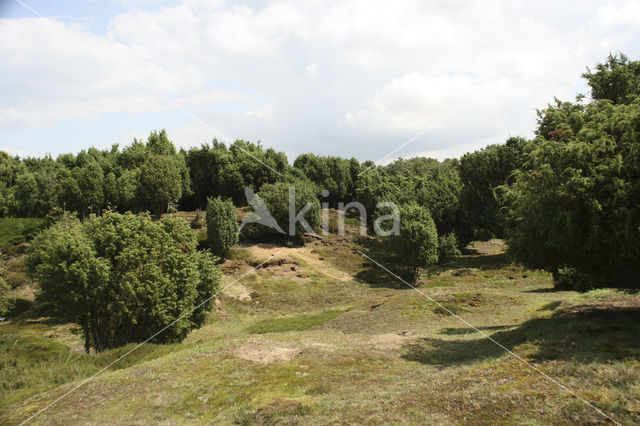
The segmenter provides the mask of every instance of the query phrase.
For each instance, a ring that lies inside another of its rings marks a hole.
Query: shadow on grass
[[[430,272],[439,273],[448,270],[465,270],[473,268],[482,270],[499,269],[509,264],[504,253],[496,254],[480,254],[472,249],[473,254],[467,254],[451,260],[443,264],[429,268]],[[382,240],[368,235],[355,240],[363,253],[383,265],[395,274],[404,278],[407,282],[412,283],[411,279],[407,277],[399,267],[399,259],[388,252]],[[375,288],[409,289],[409,287],[377,265],[367,259],[363,258],[363,267],[356,275],[356,279]]]
[[[410,289],[410,287],[373,262],[363,256],[362,261],[362,269],[354,275],[357,280],[375,288]],[[389,253],[385,247],[384,242],[377,238],[366,236],[361,236],[356,241],[360,247],[360,251],[397,275],[411,283],[411,280],[405,276],[398,266],[399,264],[397,257]]]
[[[450,261],[440,266],[445,269],[453,269],[474,268],[482,270],[499,269],[509,264],[505,253],[501,253],[497,254],[465,254]]]
[[[467,327],[461,327],[457,328],[451,327],[450,328],[446,328],[440,331],[440,334],[451,335],[465,335],[477,332],[473,328]],[[513,326],[500,325],[502,326],[492,326],[478,327],[476,328],[482,331],[491,331],[504,330],[508,328],[512,328]]]
[[[31,396],[65,384],[88,377],[114,361],[120,360],[110,368],[116,370],[154,359],[183,348],[182,344],[171,344],[161,345],[147,343],[128,355],[129,351],[136,347],[136,343],[98,353],[85,354],[82,348],[71,347],[57,339],[65,333],[78,334],[80,330],[56,331],[53,326],[66,324],[59,318],[44,317],[40,318],[24,314],[17,320],[0,324],[0,424],[9,424],[3,417],[3,408]],[[79,335],[77,341],[81,342]]]
[[[640,359],[640,341],[636,338],[640,333],[640,307],[597,307],[586,305],[579,305],[566,310],[559,311],[549,318],[529,320],[516,328],[491,334],[491,338],[510,350],[517,346],[530,344],[534,353],[527,353],[527,358],[536,362],[547,360],[571,360],[586,363],[597,361],[632,359]],[[485,359],[496,358],[505,354],[504,350],[487,338],[481,338],[474,340],[449,340],[426,338],[415,340],[403,346],[403,359],[428,364],[459,364],[470,363]],[[471,329],[450,329],[449,334],[462,334],[475,331]],[[482,330],[490,330],[496,327],[478,327]]]
[[[536,310],[540,312],[547,311],[553,311],[561,305],[563,303],[560,301],[555,301],[546,304],[538,309]]]

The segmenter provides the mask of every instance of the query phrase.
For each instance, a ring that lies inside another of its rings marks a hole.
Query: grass
[[[38,393],[90,375],[119,357],[133,347],[133,344],[120,348],[103,352],[99,354],[85,354],[81,348],[81,340],[77,330],[69,324],[62,324],[45,320],[37,321],[27,320],[0,325],[0,408]],[[173,351],[179,345],[145,345],[114,366],[115,369],[126,368],[141,362],[155,358]]]
[[[193,331],[183,343],[169,346],[145,346],[37,417],[36,423],[96,423],[335,424],[487,424],[597,424],[606,422],[598,413],[508,354],[455,316],[438,311],[437,306],[362,259],[355,249],[364,250],[377,261],[381,252],[375,241],[360,241],[356,232],[346,237],[331,235],[299,252],[294,272],[288,269],[294,264],[270,264],[240,280],[251,300],[238,300],[226,294],[203,328]],[[463,257],[426,272],[418,283],[421,291],[625,425],[640,422],[640,294],[600,289],[585,294],[554,290],[549,274],[521,269],[506,262],[500,241],[475,244]],[[73,325],[39,317],[33,310],[0,326],[0,424],[16,424],[65,393],[74,385],[128,349],[88,355],[77,351],[82,342]],[[234,249],[225,274],[229,283],[259,261],[249,246]],[[295,350],[293,357],[264,363],[237,355],[248,348],[267,358],[274,350]],[[353,280],[334,280],[322,271],[345,271]]]
[[[345,310],[328,310],[319,313],[294,316],[290,317],[261,320],[246,329],[246,332],[253,334],[278,333],[290,331],[305,331],[334,319],[343,313]]]
[[[49,223],[49,219],[37,218],[5,218],[0,220],[0,248],[13,244],[17,244],[30,239],[42,229],[46,227]]]

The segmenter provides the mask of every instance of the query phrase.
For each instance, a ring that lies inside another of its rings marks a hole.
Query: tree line
[[[157,216],[179,208],[185,210],[205,209],[210,198],[231,198],[237,206],[246,204],[244,189],[248,187],[259,192],[264,186],[281,182],[311,187],[321,201],[335,208],[341,202],[360,201],[370,214],[374,214],[378,201],[392,201],[401,204],[412,202],[429,207],[440,233],[456,232],[464,243],[483,235],[504,236],[504,228],[493,187],[507,183],[510,173],[519,167],[523,140],[511,139],[504,145],[493,145],[455,160],[438,161],[426,158],[400,159],[387,166],[374,166],[369,162],[310,154],[299,155],[291,166],[284,153],[264,148],[260,144],[237,140],[229,146],[217,141],[187,150],[177,150],[163,130],[151,133],[146,142],[136,140],[122,150],[117,144],[107,151],[91,148],[76,154],[62,154],[55,159],[51,157],[22,159],[0,152],[0,217],[43,217],[57,211],[76,212],[80,218],[94,214],[99,216],[106,210],[121,212],[151,212]],[[327,198],[321,195],[323,188],[329,192]]]
[[[638,288],[640,268],[640,63],[618,54],[582,74],[591,88],[591,99],[580,95],[574,102],[556,101],[538,112],[538,126],[532,140],[515,137],[454,159],[440,161],[428,158],[400,159],[382,167],[358,160],[302,154],[290,165],[285,155],[252,142],[237,141],[228,146],[217,141],[187,150],[176,150],[164,131],[151,133],[146,142],[135,140],[129,147],[104,150],[92,148],[75,155],[20,159],[0,152],[0,216],[59,216],[60,211],[70,212],[34,241],[29,257],[30,270],[41,282],[43,298],[60,303],[84,328],[87,345],[100,350],[140,339],[149,327],[162,327],[200,303],[209,306],[220,279],[215,257],[197,250],[197,239],[185,221],[171,214],[154,221],[150,216],[127,214],[150,211],[158,218],[171,209],[207,208],[208,249],[219,258],[225,258],[238,237],[236,207],[244,204],[245,187],[254,189],[282,227],[289,219],[289,187],[296,187],[296,211],[310,202],[306,218],[313,229],[319,228],[321,202],[332,207],[358,200],[366,209],[367,223],[389,213],[389,208],[378,209],[381,202],[394,202],[400,212],[400,233],[387,236],[386,247],[408,278],[414,279],[420,269],[459,254],[459,249],[475,239],[506,238],[510,258],[526,266],[550,271],[558,287],[584,290],[600,287]],[[169,340],[180,340],[190,328],[203,323],[197,311],[185,315]],[[83,222],[78,220],[92,214],[99,218]],[[306,229],[296,226],[296,236],[300,238]]]

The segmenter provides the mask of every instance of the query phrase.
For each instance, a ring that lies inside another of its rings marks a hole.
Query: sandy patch
[[[307,247],[284,247],[272,244],[241,244],[240,247],[249,251],[254,257],[260,261],[272,258],[268,263],[272,265],[279,265],[287,264],[287,268],[296,275],[297,268],[291,269],[291,265],[297,265],[296,258],[301,260],[309,266],[313,270],[321,274],[339,281],[349,281],[353,278],[345,272],[332,268],[328,268],[325,260],[321,259],[319,255],[313,252],[313,248]]]
[[[396,351],[400,350],[407,340],[411,340],[416,338],[416,334],[411,332],[403,332],[399,333],[388,333],[366,336],[360,336],[353,339],[353,343],[378,351]]]
[[[233,353],[238,358],[260,363],[265,364],[279,363],[288,361],[301,355],[303,351],[299,348],[295,347],[282,346],[277,342],[259,341],[261,342],[251,342],[243,345],[235,349]]]
[[[250,292],[241,282],[237,282],[232,285],[228,287],[224,290],[223,295],[241,301],[250,301],[251,299]]]

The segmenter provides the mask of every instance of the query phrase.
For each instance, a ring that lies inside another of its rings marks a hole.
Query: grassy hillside
[[[223,267],[227,284],[268,258],[275,257],[226,291],[204,327],[193,332],[182,345],[146,346],[33,419],[38,424],[152,423],[293,424],[360,423],[601,423],[605,418],[511,356],[448,312],[455,313],[621,422],[640,422],[640,296],[611,290],[600,290],[583,294],[554,290],[549,275],[512,266],[506,262],[501,241],[473,244],[463,257],[425,273],[418,282],[419,290],[440,303],[440,307],[358,255],[358,249],[381,261],[376,240],[355,236],[356,228],[350,226],[348,236],[331,235],[302,247],[280,247],[263,244],[240,244]],[[126,351],[127,347],[97,355],[81,354],[81,342],[74,325],[40,316],[35,309],[0,325],[0,424],[17,424],[68,391],[71,387]]]

